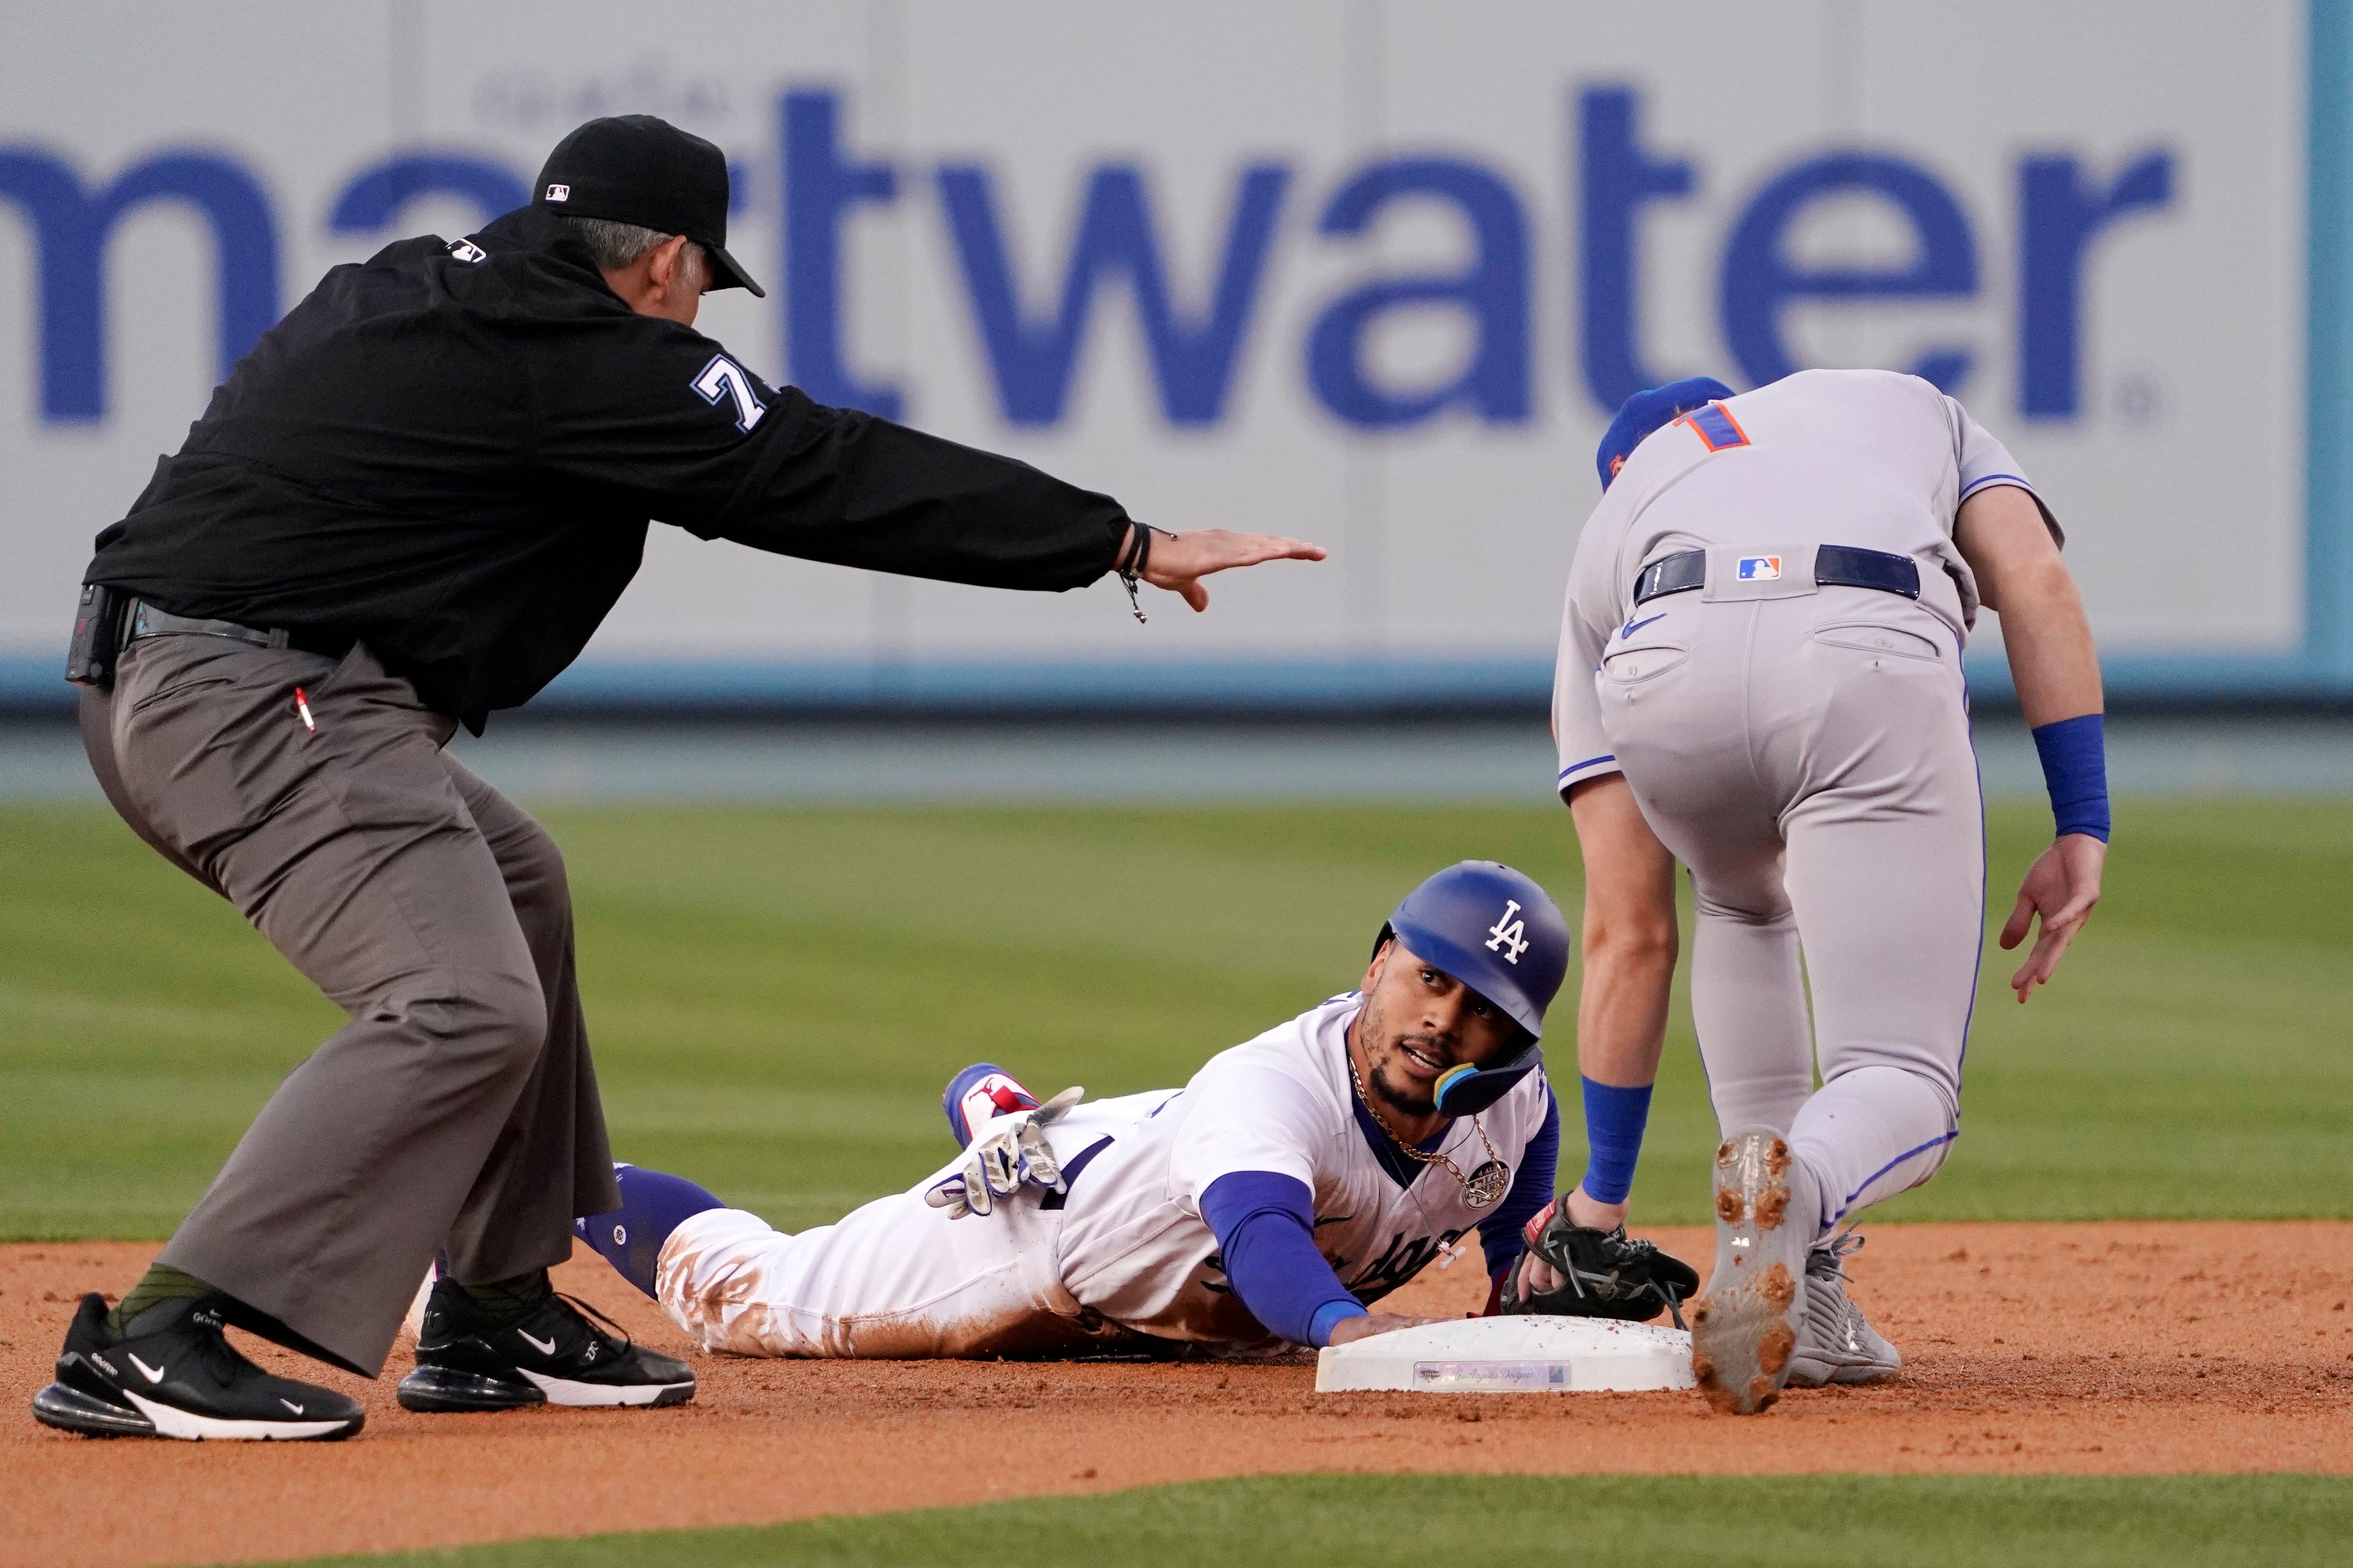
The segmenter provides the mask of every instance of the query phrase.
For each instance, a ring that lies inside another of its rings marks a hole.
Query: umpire
[[[1198,579],[1224,568],[1324,553],[1293,540],[1224,532],[1155,533],[1113,502],[1025,466],[767,385],[692,324],[706,289],[759,288],[723,247],[729,179],[721,150],[651,116],[593,120],[554,149],[529,205],[466,239],[414,238],[333,271],[241,362],[125,518],[99,534],[70,655],[89,760],[116,810],[155,850],[230,901],[351,1019],[287,1078],[149,1272],[114,1307],[85,1296],[36,1417],[89,1435],[332,1439],[359,1430],[362,1407],[332,1390],[267,1375],[225,1341],[229,1323],[366,1377],[380,1372],[414,1289],[438,1250],[446,1256],[401,1403],[416,1410],[681,1404],[695,1387],[686,1364],[632,1345],[550,1291],[547,1268],[570,1255],[573,1219],[619,1206],[575,975],[573,922],[561,855],[542,827],[442,749],[456,728],[526,701],[575,658],[638,570],[650,518],[780,554],[1005,589],[1068,590],[1115,571],[1207,604]]]

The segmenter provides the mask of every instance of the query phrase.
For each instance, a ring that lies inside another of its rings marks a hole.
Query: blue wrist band
[[[2083,833],[2106,842],[2112,827],[2105,771],[2103,716],[2094,712],[2032,729],[2052,807],[2056,837]]]
[[[1333,1329],[1340,1322],[1351,1318],[1366,1315],[1366,1309],[1356,1302],[1335,1300],[1325,1303],[1316,1310],[1311,1321],[1309,1343],[1317,1347],[1328,1346]]]
[[[1652,1087],[1621,1088],[1608,1086],[1584,1077],[1582,1089],[1588,1147],[1588,1163],[1581,1186],[1595,1201],[1611,1205],[1625,1202],[1630,1189],[1652,1096]]]

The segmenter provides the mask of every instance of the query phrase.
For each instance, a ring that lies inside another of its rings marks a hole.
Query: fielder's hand
[[[1534,1216],[1524,1232],[1529,1247],[1500,1284],[1494,1310],[1504,1314],[1543,1314],[1648,1321],[1665,1310],[1680,1322],[1679,1302],[1696,1293],[1699,1276],[1687,1265],[1647,1241],[1628,1237],[1621,1225],[1607,1231],[1576,1224],[1567,1205],[1556,1203]]]
[[[1279,560],[1322,561],[1328,553],[1319,545],[1286,537],[1218,530],[1202,530],[1180,533],[1156,532],[1142,578],[1155,586],[1179,594],[1196,613],[1207,609],[1209,596],[1199,580],[1214,573]]]
[[[950,1209],[952,1219],[992,1214],[997,1199],[1011,1196],[1026,1184],[1059,1194],[1068,1190],[1059,1163],[1042,1131],[1083,1099],[1084,1088],[1072,1086],[1034,1110],[999,1117],[987,1124],[987,1131],[974,1139],[957,1173],[927,1188],[924,1200],[932,1206]]]
[[[2009,982],[2022,1005],[2035,985],[2048,982],[2060,961],[2099,900],[2107,844],[2088,835],[2073,834],[2058,838],[2034,863],[2024,879],[2016,904],[2000,935],[2000,946],[2006,951],[2018,947],[2038,914],[2042,929],[2026,962]]]

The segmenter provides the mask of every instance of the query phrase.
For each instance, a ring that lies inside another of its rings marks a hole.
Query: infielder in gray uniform
[[[1621,411],[1599,456],[1606,494],[1581,535],[1567,593],[1554,700],[1560,784],[1580,838],[1588,880],[1578,1040],[1592,1161],[1568,1207],[1578,1224],[1609,1226],[1621,1220],[1660,1053],[1677,944],[1673,863],[1688,866],[1698,900],[1692,992],[1695,1027],[1724,1141],[1715,1164],[1716,1268],[1693,1316],[1695,1372],[1717,1409],[1750,1413],[1772,1404],[1785,1383],[1860,1382],[1894,1373],[1901,1359],[1848,1300],[1840,1260],[1860,1239],[1831,1237],[1841,1219],[1930,1178],[1957,1135],[1960,1073],[1981,945],[1985,872],[1982,807],[1959,655],[1981,605],[2000,614],[2006,652],[2051,784],[2057,834],[2026,877],[2000,941],[2010,949],[2041,920],[2033,950],[2010,983],[2022,1003],[2051,973],[2097,900],[2109,829],[2095,651],[2054,521],[2005,448],[1928,382],[1881,371],[1810,371],[1741,395],[1704,379],[1639,395]]]

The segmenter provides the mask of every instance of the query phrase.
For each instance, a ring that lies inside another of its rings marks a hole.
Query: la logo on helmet
[[[1525,936],[1525,921],[1514,918],[1522,908],[1517,901],[1507,900],[1504,911],[1490,931],[1490,939],[1485,945],[1489,951],[1501,951],[1510,963],[1515,964],[1529,944]]]

